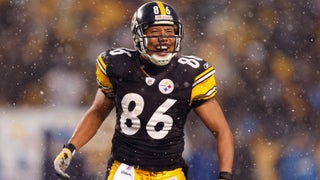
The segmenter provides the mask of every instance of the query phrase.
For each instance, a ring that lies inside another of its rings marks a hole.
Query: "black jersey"
[[[184,146],[184,126],[186,119],[188,113],[192,107],[199,105],[206,100],[214,97],[216,93],[216,84],[214,76],[215,69],[205,61],[194,56],[175,56],[169,65],[165,66],[161,73],[153,76],[147,76],[139,63],[139,54],[133,50],[122,48],[117,48],[100,54],[97,60],[96,73],[99,86],[107,96],[115,100],[117,117],[115,131],[112,143],[112,159],[150,171],[159,171],[168,170],[182,166],[184,162],[182,158],[182,154]]]

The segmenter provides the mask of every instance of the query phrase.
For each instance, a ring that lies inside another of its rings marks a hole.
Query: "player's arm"
[[[228,173],[232,174],[232,170],[234,155],[234,147],[233,136],[229,126],[219,104],[214,98],[208,100],[199,106],[194,109],[196,113],[207,127],[214,135],[217,141],[217,152],[219,160],[219,167],[220,175],[226,173],[224,174],[228,175]]]
[[[58,176],[63,179],[69,179],[70,177],[65,171],[68,167],[71,161],[73,154],[89,141],[96,133],[99,128],[114,106],[114,104],[112,100],[106,97],[104,93],[99,89],[96,94],[95,98],[91,106],[84,115],[80,122],[78,124],[74,132],[67,145],[65,145],[61,152],[57,155],[54,161],[54,168]]]
[[[78,124],[72,136],[69,141],[69,143],[73,144],[75,146],[76,150],[78,150],[85,144],[94,136],[106,117],[108,116],[114,106],[114,101],[106,97],[104,93],[99,89],[98,89],[93,103],[81,120]]]
[[[99,88],[97,92],[93,103],[89,109],[85,114],[82,119],[77,126],[72,136],[68,142],[73,145],[78,150],[85,144],[94,136],[104,120],[111,111],[114,106],[114,102],[112,98],[113,96],[113,88],[110,80],[106,73],[107,69],[108,53],[103,51],[96,60],[96,76]]]
[[[113,87],[111,82],[107,74],[108,54],[107,52],[102,52],[96,60],[96,75],[99,88],[97,92],[94,100],[91,106],[84,115],[81,120],[78,124],[73,134],[68,143],[57,156],[54,161],[54,168],[58,175],[62,178],[70,178],[68,174],[65,173],[65,171],[69,165],[72,158],[73,154],[89,141],[96,133],[105,119],[111,111],[114,106],[113,96]]]
[[[220,173],[219,178],[224,179],[232,179],[232,168],[234,155],[234,151],[233,136],[225,117],[218,102],[214,98],[217,92],[215,77],[214,78],[215,71],[214,67],[213,67],[207,63],[199,67],[200,73],[195,77],[191,95],[192,108],[194,106],[194,110],[208,128],[214,135],[217,140],[217,152],[219,160],[219,167]],[[203,67],[203,69],[200,68]]]
[[[71,144],[78,150],[85,144],[94,136],[104,120],[111,111],[114,106],[113,95],[113,87],[109,78],[106,73],[107,69],[108,53],[103,51],[98,57],[96,61],[96,75],[99,88],[97,92],[93,103],[77,126],[72,136],[69,141],[69,144]]]

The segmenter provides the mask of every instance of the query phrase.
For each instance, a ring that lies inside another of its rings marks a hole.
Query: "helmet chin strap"
[[[145,53],[143,53],[143,56],[148,59],[154,64],[159,66],[163,66],[169,64],[171,60],[176,54],[177,53],[168,53],[164,56],[160,56],[156,54],[152,54],[151,57],[149,54]]]
[[[141,51],[142,56],[149,60],[154,64],[158,66],[164,66],[170,63],[171,59],[177,54],[175,53],[168,53],[164,56],[160,56],[155,53],[154,53],[151,55],[150,56],[147,52],[148,38],[143,38],[141,42],[141,48],[142,46],[140,53]]]

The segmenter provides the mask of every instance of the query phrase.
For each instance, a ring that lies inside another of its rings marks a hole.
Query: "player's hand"
[[[58,176],[63,179],[70,179],[70,177],[65,171],[68,167],[71,161],[73,153],[75,152],[75,148],[73,148],[67,147],[71,145],[67,145],[66,147],[65,145],[61,152],[57,155],[54,161],[54,168]],[[72,146],[74,147],[73,144]]]

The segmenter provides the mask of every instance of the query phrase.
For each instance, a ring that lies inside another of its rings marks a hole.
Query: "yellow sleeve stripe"
[[[160,14],[162,15],[166,15],[166,11],[164,5],[161,1],[156,1],[157,4],[160,10]]]
[[[109,86],[105,86],[97,80],[98,85],[104,92],[109,93],[113,91],[113,89],[111,85],[111,83]]]
[[[98,68],[99,66],[100,71],[104,73],[106,76],[106,70],[105,72],[106,68],[106,65],[103,60],[101,56],[98,56],[97,63]]]
[[[200,84],[192,89],[191,98],[190,104],[195,101],[200,100],[206,100],[214,97],[217,93],[217,88],[216,86],[212,86],[214,87],[208,89],[207,85],[203,84]],[[213,84],[209,82],[205,82],[209,85],[211,84],[211,85]]]
[[[214,94],[217,93],[217,87],[216,86],[214,87],[208,91],[205,95],[207,97],[211,98],[212,95],[216,95]]]
[[[209,68],[195,78],[195,81],[192,86],[194,87],[198,84],[204,81],[215,73],[215,69],[212,67]]]
[[[104,92],[108,93],[112,93],[113,89],[111,82],[106,73],[106,69],[107,67],[102,57],[100,56],[99,55],[96,61],[96,79],[99,86]]]
[[[104,68],[102,69],[106,69],[106,64],[104,62],[103,58],[100,56],[98,56],[98,60],[99,64]]]
[[[190,99],[190,103],[191,103],[198,100],[206,100],[212,98],[216,95],[217,91],[216,82],[214,77],[215,71],[216,70],[212,67],[210,67],[195,78],[195,80],[192,86],[192,90]]]

